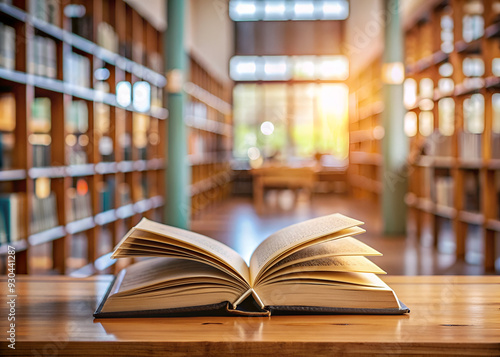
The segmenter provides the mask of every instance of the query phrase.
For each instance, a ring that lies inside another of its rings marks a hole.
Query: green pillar
[[[403,120],[405,113],[405,109],[403,105],[403,88],[400,77],[397,81],[385,81],[383,89],[384,111],[382,117],[385,135],[382,141],[383,164],[382,175],[383,189],[381,202],[382,206],[383,225],[384,235],[400,235],[406,233],[406,205],[404,201],[404,197],[407,191],[407,181],[406,162],[408,154],[408,142],[404,131]],[[384,0],[384,10],[386,15],[385,38],[383,57],[384,64],[383,68],[387,68],[389,64],[399,63],[401,69],[404,62],[403,53],[403,34],[400,21],[400,15],[399,0]]]
[[[190,197],[189,193],[191,180],[188,162],[187,139],[187,130],[184,120],[184,114],[186,99],[183,87],[188,71],[187,55],[185,49],[185,39],[184,22],[186,10],[186,0],[167,0],[167,29],[165,38],[164,55],[166,62],[169,118],[165,136],[169,142],[165,145],[167,162],[165,178],[166,195],[165,200],[164,223],[185,229],[189,228],[190,210]]]

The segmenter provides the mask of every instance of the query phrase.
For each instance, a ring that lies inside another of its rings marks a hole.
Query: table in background
[[[322,316],[275,316],[268,318],[214,317],[128,319],[109,319],[93,320],[92,314],[111,281],[112,276],[102,276],[80,279],[59,276],[49,277],[17,276],[16,351],[8,350],[5,338],[0,345],[0,354],[40,356],[50,355],[95,356],[114,355],[169,356],[186,354],[190,356],[216,355],[303,356],[327,356],[369,353],[387,355],[411,354],[468,355],[500,355],[500,276],[419,276],[415,277],[391,276],[383,278],[411,309],[410,315],[386,316],[340,315]],[[7,310],[2,307],[2,335],[5,336]],[[0,283],[6,287],[6,277]]]
[[[255,208],[257,212],[262,212],[264,205],[264,196],[266,188],[272,188],[296,190],[301,189],[306,190],[309,200],[310,201],[316,179],[316,170],[312,167],[269,166],[264,166],[264,167],[252,169],[251,173],[253,177],[253,195]],[[297,199],[297,193],[294,198]]]

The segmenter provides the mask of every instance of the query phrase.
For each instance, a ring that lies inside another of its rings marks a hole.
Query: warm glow
[[[384,63],[382,70],[382,79],[385,83],[390,84],[399,84],[403,83],[405,76],[405,71],[403,63],[399,62],[395,62],[391,63]]]
[[[329,152],[339,159],[343,159],[347,158],[349,149],[348,120],[348,87],[343,84],[334,84],[330,85],[322,85],[320,91],[318,101],[321,123],[321,127],[319,131],[320,135],[320,150],[323,152]]]
[[[51,187],[51,183],[50,178],[42,177],[35,180],[35,193],[36,197],[42,199],[46,198],[50,195]]]
[[[419,117],[419,130],[421,135],[423,136],[427,136],[431,135],[434,130],[434,117],[433,112],[429,111],[421,111]]]
[[[445,136],[449,136],[453,135],[455,127],[455,103],[453,98],[443,98],[438,101],[439,125],[439,132]]]
[[[344,80],[348,78],[349,74],[349,63],[348,59],[344,56],[323,56],[320,60],[318,68],[319,71],[318,76],[321,79],[329,79]]]
[[[404,130],[405,134],[409,137],[414,137],[417,133],[418,130],[417,125],[417,116],[415,112],[408,112],[405,114],[404,121]]]
[[[403,88],[404,96],[403,100],[404,104],[407,109],[413,108],[416,105],[417,101],[417,84],[415,80],[411,78],[407,78],[404,82]]]

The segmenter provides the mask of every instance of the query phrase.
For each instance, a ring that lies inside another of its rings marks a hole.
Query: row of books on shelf
[[[16,39],[16,35],[15,30],[13,27],[0,23],[0,67],[2,67],[11,70],[15,70]]]
[[[440,205],[450,207],[454,207],[454,179],[450,176],[440,176],[435,178],[435,202]]]
[[[35,36],[29,40],[28,65],[28,72],[39,76],[43,76],[51,78],[56,78],[57,74],[57,63],[56,44],[54,40],[50,38],[41,36]]]
[[[481,147],[482,135],[480,134],[463,133],[460,137],[459,147],[460,153],[460,158],[466,160],[472,160],[481,159],[482,152]]]
[[[60,26],[60,0],[29,0],[29,13],[36,18],[56,26]]]
[[[482,134],[465,133],[464,132],[460,134],[458,143],[459,153],[459,158],[463,160],[477,160],[482,158]],[[443,157],[453,157],[453,140],[451,136],[445,136],[436,131],[427,138],[424,152],[426,155]],[[493,157],[500,156],[500,135],[492,135],[492,153]]]
[[[90,80],[91,76],[90,71],[90,61],[88,57],[77,54],[71,51],[64,59],[63,72],[64,70],[64,80],[69,83],[75,85],[90,88],[91,86]]]
[[[47,196],[43,197],[38,197],[34,194],[31,198],[32,212],[31,210],[30,233],[32,234],[47,230],[54,227],[58,226],[59,223],[57,213],[57,205],[55,193],[51,192]]]
[[[0,194],[0,244],[17,241],[27,237],[26,226],[22,219],[25,215],[25,193],[11,193],[9,194]],[[54,192],[48,191],[42,198],[34,194],[30,197],[31,211],[29,225],[30,229],[29,233],[33,234],[50,229],[59,225],[56,196]],[[66,214],[67,223],[93,216],[93,212],[89,187],[86,179],[78,179],[73,187],[68,188],[66,192],[69,204]],[[108,178],[97,186],[100,212],[105,212],[115,208],[115,179]],[[117,191],[121,207],[132,203],[130,187],[127,183],[120,183]],[[137,189],[145,193],[147,189],[147,182],[142,179]],[[36,186],[45,186],[49,179],[40,179]],[[51,188],[43,187],[43,191]]]
[[[14,242],[22,239],[26,237],[25,223],[21,220],[24,215],[24,209],[25,202],[23,193],[11,193],[9,194],[4,194],[0,195],[0,244]]]

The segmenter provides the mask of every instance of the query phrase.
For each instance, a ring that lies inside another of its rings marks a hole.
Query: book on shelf
[[[16,111],[15,107],[16,103],[14,93],[0,93],[0,165],[0,169],[4,169],[12,167],[13,162],[12,157],[14,151],[15,139],[14,131],[16,126]]]
[[[35,195],[31,195],[31,203],[32,207],[30,227],[30,234],[37,233],[58,226],[57,207],[55,193],[51,192],[45,197],[38,197]]]
[[[51,78],[56,78],[57,72],[56,44],[54,40],[47,37],[35,36],[29,40],[28,63],[28,72],[39,76],[43,76]]]
[[[464,191],[464,210],[471,212],[481,212],[480,197],[480,187],[479,173],[472,170],[465,170],[463,179]]]
[[[15,30],[13,27],[0,23],[0,66],[10,70],[15,70],[16,39],[16,35]]]
[[[73,52],[71,52],[64,56],[65,58],[63,66],[63,70],[64,80],[69,83],[74,85],[83,87],[90,88],[90,60],[85,56],[80,55]]]
[[[115,179],[111,177],[107,177],[105,180],[100,182],[97,187],[98,195],[100,204],[100,208],[101,212],[104,212],[115,208]]]
[[[29,128],[32,133],[29,137],[29,142],[32,146],[33,154],[33,167],[44,167],[51,166],[51,138],[50,134],[51,128],[51,99],[43,97],[39,97],[34,99],[31,105],[31,119],[29,123]]]
[[[25,195],[22,193],[12,193],[8,194],[0,194],[0,244],[11,243],[22,239],[26,237],[25,225],[21,218],[24,217],[25,201]]]
[[[86,164],[88,161],[88,156],[85,149],[89,143],[89,138],[87,134],[88,128],[88,116],[89,118],[87,102],[82,100],[75,100],[67,107],[65,115],[65,124],[67,133],[66,140],[66,150],[67,154],[66,156],[68,164],[71,165]]]
[[[67,189],[67,196],[69,200],[70,204],[70,209],[67,211],[68,215],[68,222],[82,219],[88,217],[92,216],[92,210],[91,199],[88,184],[85,179],[78,179],[76,183],[76,187],[71,187]]]
[[[54,25],[59,26],[60,21],[59,20],[60,12],[59,14],[60,8],[60,0],[29,0],[29,8],[30,14],[36,18]]]
[[[111,25],[105,22],[100,22],[97,27],[97,44],[102,47],[112,52],[117,53],[119,52],[119,41],[118,36]]]
[[[435,202],[440,205],[450,207],[454,207],[454,181],[453,177],[449,176],[439,176],[441,177],[436,177],[435,182],[436,199]]]
[[[122,270],[110,285],[109,289],[95,313],[94,317],[134,317],[161,316],[226,315],[267,316],[271,314],[325,314],[344,313],[367,314],[401,314],[409,312],[409,308],[399,301],[394,291],[375,274],[385,274],[383,270],[365,257],[381,254],[352,236],[365,232],[360,226],[363,222],[338,214],[332,214],[289,226],[269,236],[254,250],[248,266],[239,254],[224,244],[205,236],[145,219],[128,232],[114,250],[111,258],[142,257],[155,257],[132,265]]]

